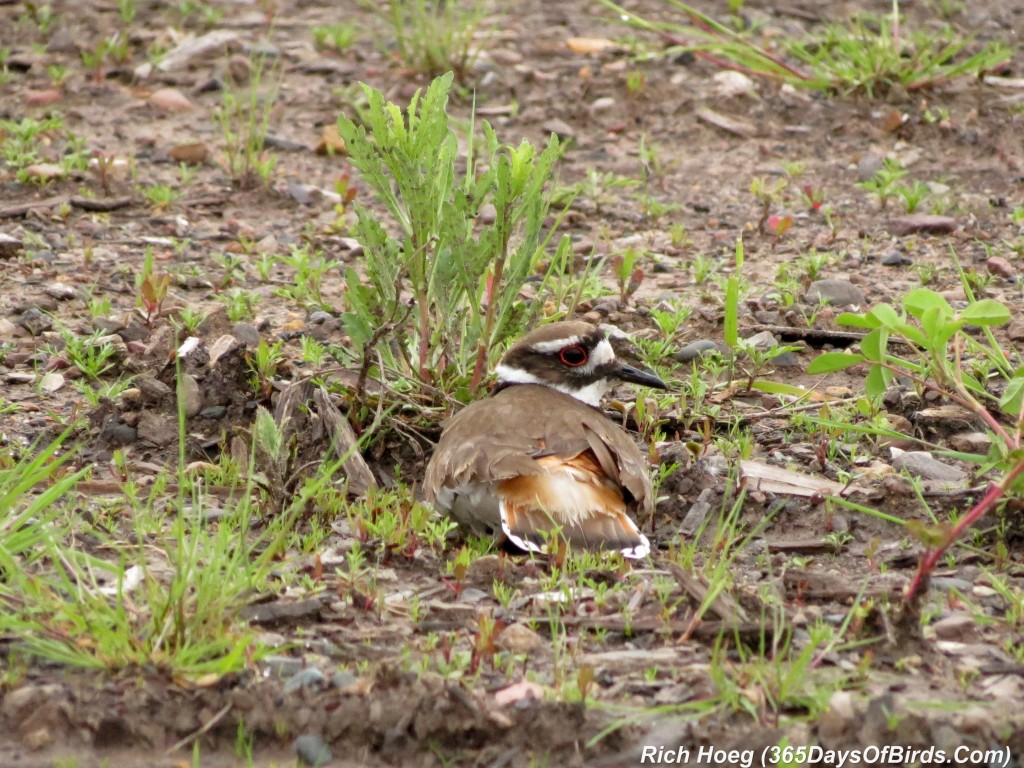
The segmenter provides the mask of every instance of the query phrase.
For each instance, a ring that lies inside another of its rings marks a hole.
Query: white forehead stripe
[[[538,353],[545,354],[559,351],[565,347],[580,344],[583,340],[578,336],[572,336],[561,339],[536,343],[531,345],[530,349]]]
[[[586,368],[592,370],[597,367],[612,363],[615,359],[615,353],[610,342],[605,338],[598,343],[590,353],[588,362]]]
[[[609,324],[602,324],[598,327],[604,332],[606,336],[621,339],[631,339],[631,335],[616,326]]]

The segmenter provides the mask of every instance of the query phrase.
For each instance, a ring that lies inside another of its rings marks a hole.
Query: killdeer
[[[518,548],[535,552],[546,552],[546,541],[556,532],[573,546],[621,551],[628,558],[644,558],[651,547],[628,512],[650,514],[655,504],[646,459],[627,433],[598,410],[601,397],[619,380],[664,389],[666,384],[653,374],[617,360],[611,340],[625,333],[579,321],[564,321],[537,328],[512,345],[496,369],[497,385],[492,396],[467,406],[448,423],[426,470],[425,491],[428,502],[480,533],[496,533],[499,528]]]

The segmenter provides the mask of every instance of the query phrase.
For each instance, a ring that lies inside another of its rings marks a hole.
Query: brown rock
[[[202,389],[196,379],[190,374],[183,374],[181,381],[181,395],[183,402],[182,406],[186,417],[191,418],[197,415],[202,409],[204,402]]]
[[[522,624],[517,623],[506,627],[497,638],[496,643],[497,647],[515,654],[530,654],[542,647],[545,643],[538,634]]]
[[[25,93],[24,99],[26,106],[47,106],[61,101],[63,97],[63,93],[57,89],[47,89],[43,90],[31,90]]]
[[[175,420],[159,415],[151,411],[145,411],[139,417],[138,428],[138,438],[155,446],[164,447],[173,444],[178,438],[178,425]]]
[[[966,432],[949,436],[949,445],[956,450],[971,453],[986,455],[991,447],[992,441],[990,437],[986,433],[980,432]]]
[[[177,145],[168,150],[168,156],[173,160],[177,162],[182,162],[190,164],[201,164],[207,161],[209,153],[208,146],[203,142],[191,142]]]
[[[22,250],[24,246],[22,241],[5,233],[0,232],[0,259],[8,259],[16,257]]]
[[[468,566],[466,570],[466,579],[475,583],[482,583],[491,584],[494,580],[499,578],[502,568],[501,558],[497,555],[484,555],[473,560]]]
[[[964,641],[976,632],[977,626],[975,620],[969,613],[962,611],[957,611],[937,621],[930,626],[935,633],[936,637],[947,640]]]
[[[49,163],[40,163],[30,165],[23,170],[27,177],[38,181],[47,181],[63,177],[65,173],[64,169],[57,165]]]
[[[998,256],[992,256],[986,262],[986,266],[989,273],[997,277],[1012,278],[1016,274],[1016,270],[1006,258]]]
[[[192,110],[194,106],[191,101],[178,90],[174,88],[164,88],[154,91],[149,98],[149,103],[158,110],[171,113],[180,112],[184,112]]]
[[[952,233],[957,227],[957,221],[951,217],[927,214],[912,214],[889,221],[889,230],[893,235],[902,236],[918,233],[922,233],[943,235]]]

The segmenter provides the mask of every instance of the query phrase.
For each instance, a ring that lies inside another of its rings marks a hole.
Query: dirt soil
[[[938,571],[923,608],[935,617],[929,628],[901,620],[900,598],[921,552],[901,527],[803,497],[751,491],[740,522],[772,520],[736,562],[738,589],[695,630],[689,620],[703,585],[678,573],[679,603],[667,619],[655,595],[653,573],[703,490],[715,509],[727,488],[710,455],[688,463],[680,441],[701,439],[681,417],[660,458],[687,462],[664,486],[652,538],[663,554],[619,577],[630,586],[628,627],[618,607],[600,606],[586,593],[552,638],[541,564],[493,555],[474,563],[459,593],[444,584],[446,553],[391,558],[377,576],[385,601],[369,610],[333,584],[320,596],[247,614],[278,652],[263,669],[201,687],[145,669],[102,675],[39,665],[7,675],[0,717],[0,766],[186,766],[198,739],[202,766],[246,764],[235,746],[240,722],[254,738],[253,765],[292,764],[296,737],[309,734],[331,746],[334,765],[637,765],[644,746],[759,750],[779,743],[997,749],[1024,761],[1024,682],[1018,609],[988,587],[984,545]],[[43,345],[56,340],[55,322],[83,335],[98,329],[121,337],[121,370],[173,384],[171,316],[187,307],[210,315],[198,333],[208,346],[224,334],[285,342],[286,355],[297,362],[301,334],[344,344],[336,317],[310,314],[279,292],[293,277],[279,263],[266,281],[256,273],[256,253],[280,253],[307,239],[344,265],[356,263],[355,244],[335,228],[334,182],[351,171],[344,158],[315,152],[322,134],[367,81],[401,104],[429,79],[394,60],[383,20],[352,3],[225,3],[222,18],[190,32],[228,31],[227,43],[174,69],[133,77],[153,41],[173,48],[183,30],[170,4],[142,3],[129,27],[131,59],[90,74],[80,56],[120,27],[116,2],[53,3],[58,20],[45,35],[25,20],[26,4],[0,1],[0,49],[8,48],[9,81],[0,87],[0,119],[59,115],[95,157],[115,157],[106,188],[96,167],[42,185],[0,174],[0,229],[23,245],[0,254],[0,335],[4,399],[20,407],[2,416],[3,440],[26,445],[86,411],[90,425],[77,434],[98,481],[112,479],[111,456],[120,447],[135,477],[151,477],[178,459],[173,404],[156,393],[143,418],[114,401],[92,408]],[[635,39],[593,2],[520,0],[507,16],[488,17],[485,49],[474,71],[477,110],[507,143],[543,143],[553,130],[572,142],[559,168],[561,183],[586,182],[564,225],[581,259],[639,249],[645,278],[629,303],[604,298],[585,306],[589,317],[651,334],[650,308],[678,299],[695,309],[677,343],[723,339],[721,286],[697,278],[694,261],[711,259],[714,275],[728,275],[736,237],[746,239],[744,334],[768,325],[834,330],[837,310],[800,295],[789,307],[772,286],[780,267],[814,250],[832,255],[818,277],[842,280],[868,304],[891,301],[924,281],[953,301],[965,299],[951,256],[986,279],[984,294],[1022,310],[1021,226],[1010,214],[1024,205],[1024,123],[1021,88],[958,80],[931,90],[833,98],[736,78],[693,56],[636,60],[619,45],[585,54],[570,49],[569,38]],[[748,640],[774,621],[756,598],[773,589],[799,649],[818,620],[839,626],[856,597],[867,598],[854,635],[879,642],[831,651],[815,663],[808,698],[827,690],[824,714],[808,722],[799,703],[780,713],[736,650],[719,655],[739,705],[688,718],[684,707],[722,692],[710,664],[720,626],[740,618]],[[280,62],[282,82],[269,133],[277,164],[269,188],[238,189],[218,163],[225,141],[215,121],[226,69],[243,70],[254,48]],[[190,459],[209,458],[249,425],[253,410],[241,362],[236,380],[207,381],[200,415],[189,422]],[[460,678],[416,673],[408,658],[437,658],[437,636],[460,652],[473,648],[477,617],[486,610],[527,631],[507,634],[505,650],[527,660]],[[767,39],[795,34],[862,9],[885,13],[890,2],[749,1],[742,11]],[[755,460],[836,479],[807,432],[795,442],[782,415],[745,422]],[[859,185],[886,159],[893,158],[930,189],[923,213],[936,205],[950,220],[921,227],[896,199],[885,206]],[[981,0],[954,10],[953,23],[986,39],[1020,40],[1024,32],[1024,5]],[[821,379],[803,372],[823,345],[794,335],[799,350],[763,377],[835,393],[862,391],[862,370]],[[136,281],[148,246],[160,271],[175,274],[162,317],[148,325],[136,308]],[[907,484],[876,476],[857,500],[900,518],[926,518]],[[415,477],[431,445],[396,436],[368,457],[379,482],[391,482],[396,461]],[[753,178],[784,179],[791,178],[769,213],[793,219],[788,231],[760,233],[761,207],[749,190]],[[312,27],[353,19],[361,36],[337,55],[314,47]],[[226,317],[222,296],[239,286],[260,298],[241,328]],[[939,512],[966,508],[978,493],[935,490],[928,500]],[[328,574],[353,535],[340,525],[320,553]],[[640,138],[658,154],[645,187],[616,186],[613,177],[644,178]],[[775,401],[730,393],[716,403],[725,415]],[[1022,558],[1011,537],[1000,570],[1019,591]],[[907,25],[934,23],[935,3],[906,3]],[[183,184],[175,157],[201,143],[194,178]],[[343,283],[335,271],[323,281],[326,303],[343,308]],[[159,209],[140,190],[158,183],[181,193]],[[550,692],[539,700],[516,690],[526,671]],[[66,142],[52,135],[40,151],[44,162],[58,162]],[[491,591],[496,576],[518,591],[506,609]],[[891,410],[914,421],[923,405],[896,397]],[[803,188],[821,191],[829,218],[802,199]],[[312,372],[295,361],[277,373],[282,382]],[[667,6],[645,0],[629,6],[665,18]],[[957,428],[909,426],[938,441]],[[89,298],[111,302],[99,321],[86,309]],[[468,119],[471,99],[454,97],[452,114]],[[853,538],[842,548],[820,544],[837,530]],[[39,376],[55,370],[66,380],[43,387]],[[324,675],[289,687],[304,668]],[[369,192],[352,173],[358,199],[369,204]],[[67,68],[61,88],[54,87],[54,65]],[[565,692],[585,688],[586,706]],[[997,332],[1006,344],[1021,328]],[[1002,75],[1021,77],[1018,60]],[[696,5],[719,14],[722,2]],[[616,284],[610,263],[601,277]],[[604,734],[624,714],[630,721]]]

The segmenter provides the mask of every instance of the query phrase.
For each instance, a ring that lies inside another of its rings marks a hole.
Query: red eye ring
[[[570,367],[578,367],[586,364],[589,358],[589,356],[585,348],[579,344],[575,344],[564,348],[559,353],[559,358],[562,363]]]

